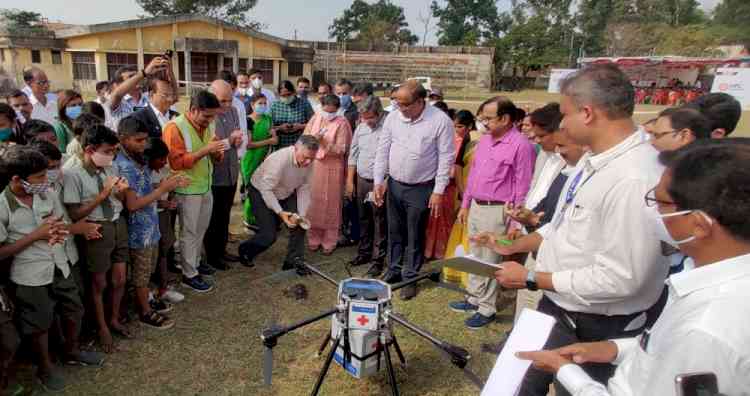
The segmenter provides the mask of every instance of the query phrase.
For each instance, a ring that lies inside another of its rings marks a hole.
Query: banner
[[[743,108],[750,108],[750,68],[719,68],[716,72],[712,87],[711,92],[718,92],[730,94],[740,102]]]
[[[549,83],[548,88],[548,92],[553,93],[560,93],[560,84],[565,77],[574,72],[578,69],[552,69],[550,73]]]

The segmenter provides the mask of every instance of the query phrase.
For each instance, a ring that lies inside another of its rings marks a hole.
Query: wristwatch
[[[536,291],[538,290],[538,286],[536,280],[536,274],[534,270],[529,270],[527,273],[526,282],[526,286],[528,290],[532,291]]]

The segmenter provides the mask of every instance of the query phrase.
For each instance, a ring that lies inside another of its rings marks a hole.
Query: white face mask
[[[248,96],[248,88],[238,88],[238,92],[240,96]]]
[[[477,131],[481,133],[482,134],[487,134],[490,132],[484,124],[480,122],[475,123],[477,127]]]
[[[656,237],[660,240],[678,249],[680,245],[690,242],[696,239],[695,235],[681,240],[675,240],[670,233],[664,222],[664,219],[670,217],[683,216],[694,212],[694,210],[687,210],[664,214],[660,213],[656,205],[649,208],[651,210],[651,214],[654,225],[653,229]],[[713,223],[712,219],[699,211],[707,220],[711,224]]]
[[[251,85],[256,89],[260,89],[263,87],[263,83],[262,79],[258,78],[256,78],[251,80]]]
[[[321,110],[321,116],[325,119],[329,121],[330,121],[336,118],[339,115],[336,113],[332,113],[324,111]]]

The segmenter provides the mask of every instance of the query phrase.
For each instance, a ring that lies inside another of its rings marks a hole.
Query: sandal
[[[97,367],[102,367],[105,358],[103,354],[93,351],[80,350],[77,354],[68,356],[65,359],[65,364],[70,365],[82,366]]]
[[[155,311],[150,311],[150,312],[141,317],[141,322],[146,325],[157,329],[164,330],[168,329],[174,326],[175,322],[163,315]]]
[[[128,330],[125,326],[119,325],[121,326],[110,326],[110,329],[111,333],[119,336],[126,339],[134,339],[135,335]]]

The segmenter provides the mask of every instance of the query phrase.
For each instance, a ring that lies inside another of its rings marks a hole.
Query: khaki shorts
[[[80,321],[83,315],[83,308],[77,286],[72,275],[65,279],[60,270],[56,268],[53,283],[42,286],[33,286],[15,285],[14,292],[19,331],[23,334],[48,331],[52,323],[56,308],[60,312],[62,317],[73,320],[80,325]]]
[[[132,267],[132,279],[133,285],[137,288],[144,288],[148,287],[150,278],[155,268],[158,257],[159,248],[155,246],[142,249],[130,249],[130,255]]]
[[[102,226],[100,231],[103,237],[96,240],[86,240],[82,244],[87,267],[90,272],[97,273],[108,272],[115,263],[127,263],[129,259],[128,237],[127,220],[121,216],[116,222],[97,222]]]

